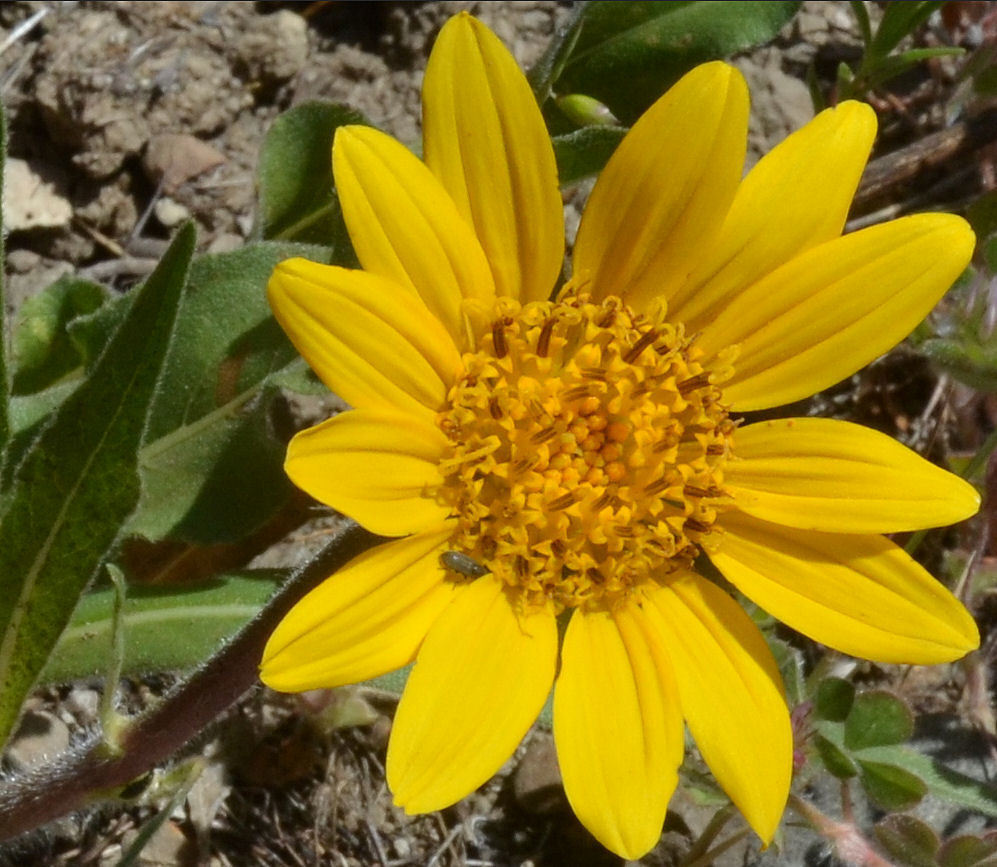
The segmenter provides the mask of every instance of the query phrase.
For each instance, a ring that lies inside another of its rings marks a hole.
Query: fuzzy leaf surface
[[[0,521],[0,744],[6,741],[18,717],[23,698],[36,680],[86,585],[114,546],[121,527],[139,500],[137,454],[170,340],[194,247],[195,233],[191,223],[180,230],[156,269],[138,292],[128,314],[96,364],[91,377],[71,394],[45,425],[18,467]]]
[[[286,575],[280,570],[255,570],[221,576],[207,584],[195,586],[131,587],[121,613],[125,645],[122,673],[127,676],[163,671],[192,669],[216,653],[221,644],[258,613]],[[106,587],[86,593],[82,598],[40,677],[41,683],[67,682],[105,673],[111,646],[114,588]]]
[[[285,446],[274,434],[273,401],[278,385],[294,387],[292,374],[304,372],[304,365],[271,314],[263,290],[276,263],[295,256],[329,262],[329,248],[289,243],[259,242],[230,253],[198,257],[191,266],[189,289],[184,299],[140,457],[143,497],[127,531],[151,540],[169,537],[200,544],[237,541],[260,526],[289,498],[292,488],[282,469]]]
[[[579,93],[594,97],[607,105],[623,123],[630,124],[659,96],[684,73],[700,63],[729,56],[734,53],[768,41],[791,19],[799,7],[799,2],[741,2],[737,0],[697,0],[693,2],[636,2],[622,3],[598,0],[585,4],[579,36],[553,85],[557,94]]]
[[[368,123],[361,114],[344,106],[320,101],[310,101],[294,106],[275,120],[265,138],[260,155],[258,178],[260,201],[258,233],[262,238],[306,242],[335,247],[346,265],[350,262],[351,248],[334,186],[331,157],[333,137],[337,128],[342,125]]]

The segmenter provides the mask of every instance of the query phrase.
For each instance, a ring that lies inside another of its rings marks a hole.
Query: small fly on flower
[[[445,568],[470,578],[477,578],[489,573],[490,570],[465,553],[459,551],[449,550],[440,555],[440,562]]]

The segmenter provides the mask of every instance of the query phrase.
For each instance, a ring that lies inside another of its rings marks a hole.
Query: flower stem
[[[875,852],[869,840],[864,836],[856,825],[850,822],[838,822],[820,811],[817,807],[795,795],[791,794],[787,805],[811,825],[817,832],[833,843],[837,853],[843,860],[858,867],[896,867],[892,863]]]
[[[279,621],[302,596],[351,559],[382,540],[351,522],[318,554],[297,569],[261,612],[215,655],[186,680],[175,686],[159,704],[117,732],[117,753],[111,755],[97,735],[58,758],[52,764],[6,781],[0,793],[0,840],[9,839],[109,795],[174,754],[256,683],[258,666],[266,640]]]

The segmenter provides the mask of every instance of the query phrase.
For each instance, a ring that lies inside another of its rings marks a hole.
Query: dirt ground
[[[345,102],[406,143],[418,142],[421,74],[435,35],[450,14],[469,8],[498,33],[525,67],[537,58],[572,4],[528,0],[484,3],[18,2],[0,4],[0,92],[10,118],[7,290],[8,311],[64,273],[78,272],[123,291],[150,271],[173,229],[190,216],[197,223],[202,251],[237,249],[250,235],[254,224],[255,164],[264,132],[280,112],[305,99]],[[550,735],[537,729],[497,778],[451,810],[411,819],[392,806],[384,784],[383,756],[390,724],[391,702],[355,695],[283,697],[259,689],[247,697],[191,751],[205,757],[206,770],[146,846],[138,864],[422,866],[619,865],[574,820],[559,787]],[[737,59],[753,90],[752,153],[758,155],[813,115],[804,75],[811,64],[827,79],[841,59],[855,59],[857,42],[847,4],[812,2],[774,44]],[[144,823],[167,803],[149,795],[143,801],[66,818],[44,832],[0,850],[0,865],[116,865]],[[95,724],[96,685],[78,684],[38,695],[14,760],[30,767]],[[675,865],[711,812],[681,798],[673,806],[662,845],[640,863]],[[762,854],[749,842],[730,851],[716,864],[836,864],[825,845],[801,832],[790,855]],[[886,123],[884,137],[912,138],[943,123],[929,95]],[[909,688],[944,712],[953,709],[947,672]],[[129,685],[136,707],[153,700],[170,681],[161,678]],[[566,192],[569,230],[575,224],[585,185]],[[838,397],[860,404],[855,389]],[[358,717],[363,726],[340,725]]]

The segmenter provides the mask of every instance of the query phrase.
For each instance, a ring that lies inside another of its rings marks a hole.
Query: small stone
[[[221,253],[230,252],[238,249],[243,246],[243,238],[235,233],[225,232],[215,237],[209,245],[207,251],[209,253]]]
[[[9,269],[15,273],[28,273],[40,264],[42,257],[37,253],[33,251],[25,249],[16,249],[10,251],[7,255],[6,263]]]
[[[143,167],[152,181],[162,184],[164,190],[168,193],[173,192],[184,183],[225,162],[225,157],[220,151],[203,141],[193,136],[184,134],[163,134],[154,136],[150,139],[143,158]]]
[[[72,208],[68,200],[56,193],[53,183],[44,180],[34,172],[26,161],[10,157],[4,167],[3,216],[4,227],[10,231],[25,230],[35,228],[57,228],[67,226],[72,218]]]
[[[28,711],[23,717],[9,749],[8,756],[12,762],[22,770],[25,770],[51,762],[68,749],[70,741],[70,734],[68,726],[53,714],[47,711]]]
[[[96,720],[99,708],[100,694],[94,689],[83,687],[75,687],[69,694],[64,704],[66,708],[82,723],[90,723]]]
[[[187,815],[199,838],[206,840],[213,822],[230,791],[230,787],[227,782],[225,768],[217,762],[212,762],[206,765],[192,786],[187,796]]]
[[[154,213],[160,224],[166,228],[172,228],[190,218],[191,214],[188,208],[182,204],[168,197],[164,196],[157,201],[154,207]]]
[[[546,732],[536,732],[530,741],[513,775],[513,791],[516,802],[521,808],[530,813],[541,816],[549,816],[561,812],[568,807],[557,760],[553,736]]]
[[[285,9],[259,19],[257,27],[244,33],[236,50],[250,81],[267,84],[286,81],[294,77],[306,64],[309,50],[306,21],[302,16]]]

